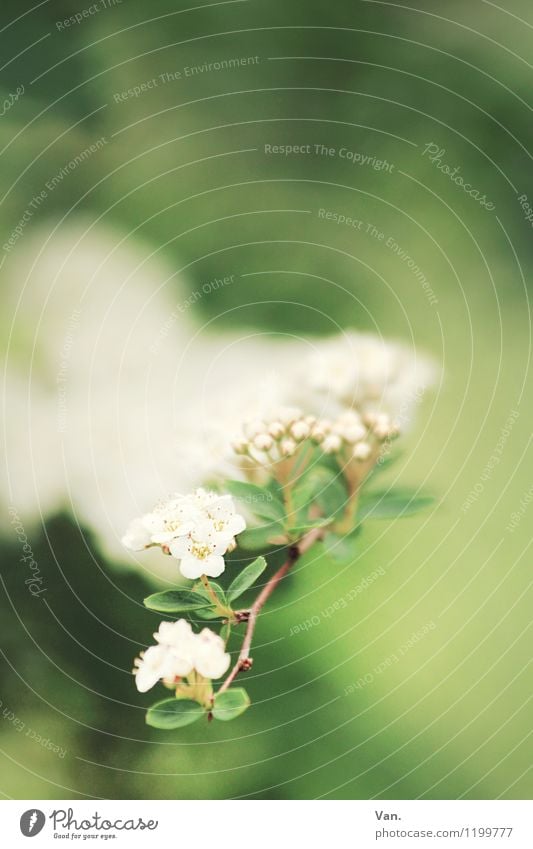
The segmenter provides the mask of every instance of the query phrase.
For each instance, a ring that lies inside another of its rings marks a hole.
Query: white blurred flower
[[[60,509],[70,509],[75,522],[92,533],[99,549],[110,559],[168,578],[173,574],[172,562],[154,546],[140,563],[125,555],[120,540],[128,521],[163,492],[184,491],[228,477],[244,477],[251,464],[248,455],[235,455],[231,443],[240,437],[244,421],[271,422],[267,434],[259,434],[255,450],[268,452],[285,437],[284,452],[289,456],[308,429],[300,422],[293,433],[295,403],[318,416],[335,418],[349,406],[391,414],[404,429],[421,394],[435,378],[433,366],[402,345],[388,344],[376,337],[349,332],[337,338],[313,342],[314,353],[310,355],[310,340],[284,341],[266,335],[197,333],[192,313],[185,315],[182,305],[191,288],[143,244],[84,220],[54,230],[37,228],[25,235],[23,248],[7,256],[2,269],[6,316],[11,320],[4,405],[5,470],[0,496],[5,508],[14,506],[27,528]],[[127,530],[125,543],[134,550],[144,549],[147,539],[141,519]],[[281,407],[281,420],[273,415]]]
[[[199,634],[195,634],[187,621],[182,619],[175,622],[162,622],[154,636],[158,644],[147,649],[134,662],[135,683],[140,692],[145,692],[150,689],[160,680],[172,685],[176,679],[188,676],[194,670],[204,677],[211,679],[221,677],[228,669],[230,662],[230,655],[225,652],[224,640],[208,628],[204,628]]]
[[[140,551],[151,545],[151,536],[145,525],[143,518],[136,518],[130,523],[126,532],[122,538],[122,544],[128,549],[132,551]]]
[[[436,370],[434,364],[402,344],[386,341],[375,335],[348,331],[340,335],[315,343],[315,352],[305,359],[300,370],[300,378],[310,394],[308,400],[319,415],[336,415],[344,409],[354,407],[360,411],[380,411],[396,418],[404,414],[405,423],[408,419],[408,412],[435,380]]]

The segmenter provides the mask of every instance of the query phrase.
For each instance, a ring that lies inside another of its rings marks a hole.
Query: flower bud
[[[279,421],[275,421],[270,424],[268,428],[268,432],[273,439],[277,440],[283,437],[285,433],[285,426]]]
[[[244,424],[243,429],[245,436],[249,439],[253,439],[260,434],[265,432],[267,428],[265,422],[258,420],[253,420],[255,421],[250,421]]]
[[[301,418],[301,411],[297,408],[292,407],[283,408],[278,411],[278,417],[281,422],[285,425],[290,425],[296,421],[296,420]]]
[[[372,451],[371,446],[366,442],[360,442],[354,447],[352,455],[354,459],[363,461],[369,458]]]
[[[364,438],[367,434],[367,430],[362,424],[360,425],[355,424],[347,427],[342,430],[342,435],[346,441],[351,444],[355,444]]]
[[[253,438],[253,443],[254,447],[261,451],[268,451],[272,448],[274,443],[272,437],[267,433],[262,433]]]
[[[292,425],[290,429],[290,433],[295,440],[299,442],[307,438],[310,434],[310,428],[308,424],[303,420],[299,420]]]
[[[296,442],[290,438],[284,438],[281,442],[280,449],[282,456],[287,457],[292,456],[295,452],[297,448]]]
[[[326,433],[323,428],[319,424],[312,429],[311,433],[311,437],[314,441],[318,443],[322,443],[326,436]]]
[[[342,442],[341,437],[336,434],[330,434],[325,437],[322,443],[322,448],[325,453],[329,454],[338,452],[342,446]]]
[[[249,450],[249,443],[242,439],[233,442],[232,445],[233,451],[238,455],[244,455],[248,454]]]

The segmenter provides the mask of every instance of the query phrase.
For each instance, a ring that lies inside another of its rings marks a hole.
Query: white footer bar
[[[182,801],[9,801],[0,802],[2,845],[7,847],[30,846],[37,848],[70,844],[125,847],[163,846],[226,849],[290,849],[294,846],[309,849],[365,849],[369,847],[407,847],[411,849],[446,847],[488,847],[530,849],[533,845],[533,807],[530,801]]]

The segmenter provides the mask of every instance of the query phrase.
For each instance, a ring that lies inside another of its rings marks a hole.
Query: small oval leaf
[[[287,540],[287,535],[284,527],[278,523],[271,523],[263,526],[250,528],[239,534],[238,539],[239,546],[248,551],[255,551],[279,545],[283,545]]]
[[[246,691],[242,688],[233,688],[215,696],[214,705],[212,712],[214,718],[223,721],[229,721],[241,715],[250,705],[250,700]]]
[[[252,512],[257,516],[264,519],[283,522],[285,521],[285,509],[283,504],[274,494],[272,490],[251,483],[239,481],[227,481],[224,486],[234,497],[240,501]]]
[[[205,709],[198,703],[192,700],[184,699],[171,698],[159,702],[150,707],[146,715],[146,723],[152,727],[160,729],[169,730],[185,726],[191,724],[199,719],[206,714]]]
[[[243,569],[234,579],[228,589],[227,594],[228,601],[231,603],[245,592],[249,588],[254,584],[266,568],[267,562],[264,557],[260,556],[250,564]]]
[[[425,493],[402,489],[368,493],[363,497],[357,517],[358,521],[365,519],[391,519],[408,517],[431,505],[435,501],[434,497]]]
[[[144,604],[148,609],[160,612],[170,613],[196,610],[212,606],[211,602],[199,593],[185,590],[170,590],[156,593],[151,595],[144,599]]]

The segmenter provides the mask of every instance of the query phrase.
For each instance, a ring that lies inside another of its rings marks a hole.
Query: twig
[[[253,662],[250,656],[250,651],[258,615],[266,602],[277,586],[289,571],[297,560],[323,535],[323,528],[314,528],[296,545],[292,545],[289,549],[289,555],[286,561],[264,586],[250,609],[244,638],[238,658],[232,670],[219,689],[219,693],[223,692],[228,689],[241,670],[245,671],[251,668]]]

